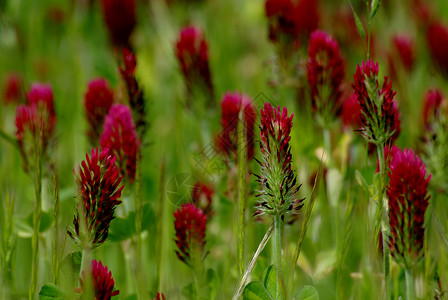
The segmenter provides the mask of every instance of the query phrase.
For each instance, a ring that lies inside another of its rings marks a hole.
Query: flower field
[[[322,0],[70,0],[0,0],[0,201],[0,299],[158,299],[245,299],[308,299],[448,299],[448,2],[441,0],[360,0],[344,1]]]

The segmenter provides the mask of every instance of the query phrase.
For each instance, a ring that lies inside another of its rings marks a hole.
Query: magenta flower
[[[215,193],[213,188],[210,184],[206,184],[201,182],[197,182],[193,187],[192,189],[192,193],[191,195],[193,203],[203,211],[206,215],[210,216],[212,212],[212,198],[214,194]]]
[[[316,111],[318,119],[322,126],[328,126],[340,110],[341,86],[342,81],[345,75],[344,67],[344,63],[336,40],[325,32],[317,30],[312,33],[309,42],[308,49],[307,76],[311,91],[312,106],[314,111]]]
[[[89,82],[87,91],[84,98],[84,104],[86,112],[87,120],[89,124],[89,129],[87,133],[90,141],[91,145],[97,145],[101,134],[105,117],[107,114],[114,101],[114,97],[113,92],[108,83],[105,79],[101,78],[97,78]]]
[[[443,96],[441,92],[437,89],[433,89],[426,92],[424,99],[423,118],[424,124],[426,129],[429,130],[431,126],[431,123],[437,120],[438,116],[440,112],[440,106],[442,102]]]
[[[400,126],[398,108],[394,99],[395,93],[392,89],[391,83],[385,76],[382,88],[379,87],[378,78],[378,64],[370,60],[366,64],[364,61],[360,67],[358,64],[354,77],[354,82],[353,87],[361,108],[361,121],[362,125],[360,132],[368,142],[375,144],[387,144],[395,134],[394,140],[400,131]]]
[[[445,54],[448,53],[448,29],[446,25],[439,22],[434,22],[429,25],[426,34],[427,44],[431,55],[438,68],[444,72],[448,74],[448,56]]]
[[[176,235],[175,241],[178,248],[176,252],[179,259],[191,267],[196,263],[196,260],[200,260],[204,257],[205,237],[207,216],[201,209],[196,207],[194,204],[188,203],[190,204],[183,204],[180,209],[176,210],[173,214],[175,219],[174,224]]]
[[[293,114],[289,118],[286,107],[281,113],[279,106],[277,109],[273,108],[269,102],[265,102],[264,109],[261,109],[261,120],[260,131],[261,135],[260,148],[262,155],[260,162],[260,175],[255,175],[260,186],[257,197],[260,197],[258,209],[253,216],[264,214],[281,215],[283,221],[285,215],[297,213],[303,205],[303,199],[299,199],[297,194],[301,185],[297,185],[296,176],[291,166],[292,157],[289,142],[291,138],[290,136]]]
[[[94,300],[110,300],[114,296],[119,295],[119,290],[114,290],[115,281],[112,276],[111,271],[108,270],[107,266],[103,266],[101,261],[92,260],[91,270],[92,274],[94,294],[95,296]],[[85,289],[84,288],[85,274],[83,271],[83,278],[80,278],[81,290]]]
[[[427,189],[431,176],[426,176],[426,171],[425,166],[417,155],[410,149],[405,149],[402,151],[398,149],[391,155],[389,176],[389,183],[387,187],[387,193],[389,200],[389,217],[390,227],[389,246],[392,256],[402,267],[407,268],[415,266],[419,260],[423,255],[423,246],[425,230],[424,227],[424,216],[429,203],[430,196],[427,193]]]
[[[77,174],[74,169],[74,172],[79,193],[79,199],[77,211],[73,222],[74,226],[74,232],[67,231],[70,237],[80,244],[81,247],[95,248],[105,241],[107,237],[110,223],[114,218],[115,207],[121,203],[119,199],[124,186],[120,185],[122,178],[119,173],[118,169],[115,165],[115,156],[109,154],[109,150],[106,148],[99,153],[98,148],[92,149],[90,157],[86,153],[86,160],[80,164]]]
[[[5,103],[9,104],[10,103],[15,103],[20,102],[23,96],[23,81],[22,77],[18,74],[14,73],[9,73],[3,80],[3,96]]]
[[[221,102],[222,117],[221,118],[222,131],[216,142],[219,151],[228,156],[232,154],[234,155],[236,161],[237,141],[238,138],[237,133],[239,118],[239,114],[242,109],[244,109],[244,124],[246,128],[247,154],[247,158],[250,159],[254,156],[254,129],[256,118],[256,112],[251,98],[244,94],[227,92],[224,96]]]
[[[136,135],[136,133],[131,111],[126,105],[120,104],[116,104],[111,107],[104,121],[103,132],[100,138],[100,144],[103,149],[108,148],[111,154],[115,155],[117,159],[117,164],[119,167],[121,174],[131,182],[134,180],[135,176],[137,153],[139,152],[140,142]]]
[[[135,7],[135,0],[102,0],[102,6],[103,16],[112,42],[115,47],[129,46],[129,40],[132,33],[136,24]]]
[[[202,32],[198,27],[189,26],[182,29],[179,34],[176,44],[176,55],[182,70],[183,75],[188,94],[190,98],[196,90],[205,90],[209,96],[213,96],[213,88],[209,63],[208,45]]]

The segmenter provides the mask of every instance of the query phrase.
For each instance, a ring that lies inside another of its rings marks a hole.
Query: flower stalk
[[[414,277],[414,273],[412,269],[410,268],[406,268],[405,270],[406,286],[406,290],[407,300],[415,300],[415,294]]]

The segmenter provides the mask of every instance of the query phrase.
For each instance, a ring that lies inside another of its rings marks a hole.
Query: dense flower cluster
[[[391,151],[389,169],[388,175],[389,179],[389,183],[387,187],[387,195],[389,199],[389,217],[390,227],[389,246],[392,256],[401,266],[406,268],[413,267],[423,255],[423,247],[425,230],[424,227],[424,218],[426,210],[428,206],[430,197],[427,193],[427,189],[431,176],[426,176],[426,170],[425,166],[417,155],[410,149],[396,149]]]
[[[327,127],[338,113],[341,105],[340,101],[341,95],[341,84],[345,75],[344,66],[344,62],[341,55],[337,41],[331,36],[324,31],[317,30],[312,33],[309,41],[308,50],[307,75],[308,81],[311,91],[312,106],[318,117],[318,122]]]
[[[127,46],[129,45],[129,40],[132,33],[136,24],[135,5],[135,0],[102,0],[102,6],[104,19],[112,42],[116,47]]]
[[[101,261],[92,260],[91,270],[92,274],[94,295],[96,300],[110,300],[114,296],[119,295],[119,290],[114,290],[115,281],[112,276],[111,271],[108,270],[107,266],[103,266]],[[85,273],[83,271],[83,278],[80,278],[81,290],[85,289],[84,288]]]
[[[192,189],[192,193],[191,195],[193,203],[200,208],[201,208],[204,213],[208,216],[210,216],[212,212],[212,198],[214,194],[214,192],[213,188],[210,184],[206,184],[201,182],[197,182],[193,187]]]
[[[121,203],[119,199],[124,186],[119,187],[122,179],[118,169],[115,165],[115,156],[109,154],[108,149],[104,149],[99,153],[98,148],[92,149],[90,157],[86,153],[86,160],[82,162],[77,173],[74,170],[77,185],[79,190],[79,199],[77,212],[73,221],[74,227],[74,232],[68,231],[69,236],[76,241],[83,247],[94,248],[98,246],[105,241],[108,235],[109,225],[114,218],[115,207]]]
[[[183,204],[180,209],[177,209],[173,214],[175,219],[174,224],[176,236],[175,241],[178,249],[176,253],[179,259],[191,267],[195,264],[195,260],[202,259],[204,254],[206,226],[207,216],[202,210],[191,203],[187,204]]]
[[[9,73],[3,80],[3,100],[7,103],[15,103],[20,101],[23,95],[22,88],[23,90],[23,80],[21,76],[19,74],[15,73]]]
[[[108,83],[105,79],[101,78],[97,78],[89,82],[87,91],[84,98],[84,103],[86,114],[87,120],[89,124],[89,128],[87,134],[90,142],[92,146],[97,145],[103,128],[104,119],[108,112],[114,101],[114,97],[113,92]]]
[[[34,168],[34,163],[36,163],[36,158],[46,160],[48,155],[47,150],[48,144],[50,140],[54,135],[56,120],[53,98],[52,86],[40,84],[33,84],[29,92],[26,94],[27,104],[18,106],[16,110],[16,114],[15,121],[17,130],[16,135],[20,151],[23,159],[25,171],[29,171]]]
[[[261,120],[260,131],[261,135],[260,148],[262,154],[262,158],[260,162],[260,175],[256,175],[260,186],[257,197],[260,197],[258,209],[253,216],[264,214],[279,215],[284,219],[285,215],[296,213],[303,205],[303,199],[298,198],[297,194],[301,185],[297,185],[296,176],[291,166],[291,161],[292,157],[289,143],[293,114],[289,118],[286,107],[281,113],[280,106],[276,109],[272,107],[270,103],[266,102],[263,109],[261,109]]]
[[[226,155],[236,154],[237,148],[239,115],[242,109],[244,112],[244,123],[246,131],[247,151],[247,158],[250,159],[254,156],[254,129],[256,118],[256,114],[254,106],[251,99],[247,96],[236,92],[234,93],[227,92],[224,96],[221,103],[222,115],[221,120],[222,130],[216,142],[219,150]]]
[[[448,30],[447,26],[439,22],[434,22],[429,25],[426,34],[426,38],[430,53],[434,61],[439,68],[444,72],[448,74],[448,57],[446,54],[448,51]]]
[[[117,159],[117,163],[119,167],[121,174],[126,177],[129,181],[133,181],[135,177],[137,153],[139,152],[140,142],[137,137],[131,111],[126,105],[120,104],[116,104],[111,107],[109,112],[104,121],[103,132],[100,138],[100,144],[103,149],[108,148],[111,154],[115,155]]]
[[[182,70],[183,75],[188,94],[189,101],[196,89],[201,90],[205,90],[209,96],[213,96],[213,88],[209,63],[208,45],[202,32],[198,27],[190,26],[182,29],[179,34],[176,44],[176,55]]]
[[[393,136],[398,136],[400,129],[400,125],[398,109],[396,102],[394,99],[395,93],[392,89],[391,83],[385,76],[383,85],[380,89],[378,81],[378,64],[370,60],[366,63],[362,62],[361,66],[357,66],[354,76],[354,82],[353,87],[361,108],[361,118],[362,126],[360,130],[365,139],[369,142],[375,144],[385,144],[390,141]]]

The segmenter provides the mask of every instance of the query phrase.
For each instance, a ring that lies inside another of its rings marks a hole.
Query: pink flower
[[[190,203],[191,204],[183,204],[180,209],[176,210],[173,214],[175,219],[174,224],[176,235],[175,241],[178,249],[176,253],[179,259],[191,267],[194,263],[194,259],[202,259],[204,254],[206,225],[207,217],[201,209]]]
[[[92,260],[91,270],[92,274],[94,294],[96,300],[110,300],[114,296],[119,295],[119,290],[114,290],[115,281],[112,276],[111,271],[108,270],[107,266],[103,266],[102,261]],[[81,286],[81,290],[85,289],[84,288],[85,274],[83,271],[83,279],[80,278]]]
[[[87,91],[84,98],[84,104],[86,111],[87,120],[89,124],[88,136],[91,144],[95,145],[99,142],[99,138],[101,134],[104,121],[105,117],[113,103],[114,99],[113,92],[108,83],[105,79],[101,78],[97,78],[89,82]]]
[[[3,85],[3,95],[5,103],[15,103],[20,102],[23,96],[23,81],[22,77],[18,74],[14,73],[10,73],[4,78]]]
[[[345,75],[344,64],[338,45],[335,39],[324,31],[317,30],[312,33],[309,42],[308,49],[307,76],[311,91],[312,106],[322,120],[327,126],[335,115],[340,111],[341,85]]]
[[[118,165],[122,175],[132,182],[134,180],[135,176],[137,153],[139,152],[140,142],[136,135],[136,133],[131,111],[126,105],[120,104],[114,104],[110,109],[109,113],[106,115],[103,127],[103,132],[100,138],[100,144],[103,149],[108,148],[111,154],[116,156]]]
[[[443,96],[441,92],[437,89],[433,89],[426,92],[424,99],[423,118],[424,124],[426,129],[430,129],[431,125],[431,123],[437,120],[438,116],[440,112],[440,106],[442,102]]]
[[[430,53],[433,59],[436,64],[443,72],[448,73],[448,56],[445,54],[448,53],[448,28],[443,24],[439,22],[434,22],[430,24],[427,30],[426,35],[427,42]]]
[[[112,42],[116,47],[127,46],[129,45],[129,39],[133,31],[136,24],[135,8],[135,4],[134,0],[102,0],[102,6],[104,19],[108,29]]]
[[[120,185],[122,178],[119,173],[118,169],[115,165],[115,156],[109,154],[109,150],[107,148],[98,153],[98,148],[92,149],[90,157],[86,153],[86,160],[81,163],[77,173],[74,171],[80,199],[75,217],[73,222],[74,226],[74,232],[67,231],[70,237],[80,243],[83,247],[87,246],[93,248],[97,247],[107,239],[110,222],[114,219],[115,207],[121,203],[119,199],[124,186]]]
[[[224,154],[229,155],[233,153],[236,158],[237,144],[237,133],[239,118],[239,114],[242,109],[244,109],[244,124],[246,128],[247,154],[247,158],[250,159],[254,156],[254,128],[256,117],[255,109],[251,99],[247,95],[236,92],[232,93],[228,91],[224,96],[221,102],[222,117],[221,118],[222,131],[217,140],[218,149]]]
[[[389,247],[393,258],[403,267],[413,267],[423,255],[424,230],[424,216],[429,203],[430,196],[427,193],[427,189],[431,176],[426,176],[426,170],[425,166],[417,155],[410,149],[401,150],[397,149],[392,156],[390,161],[389,182],[387,189],[387,193],[389,200],[389,216],[390,226]]]

